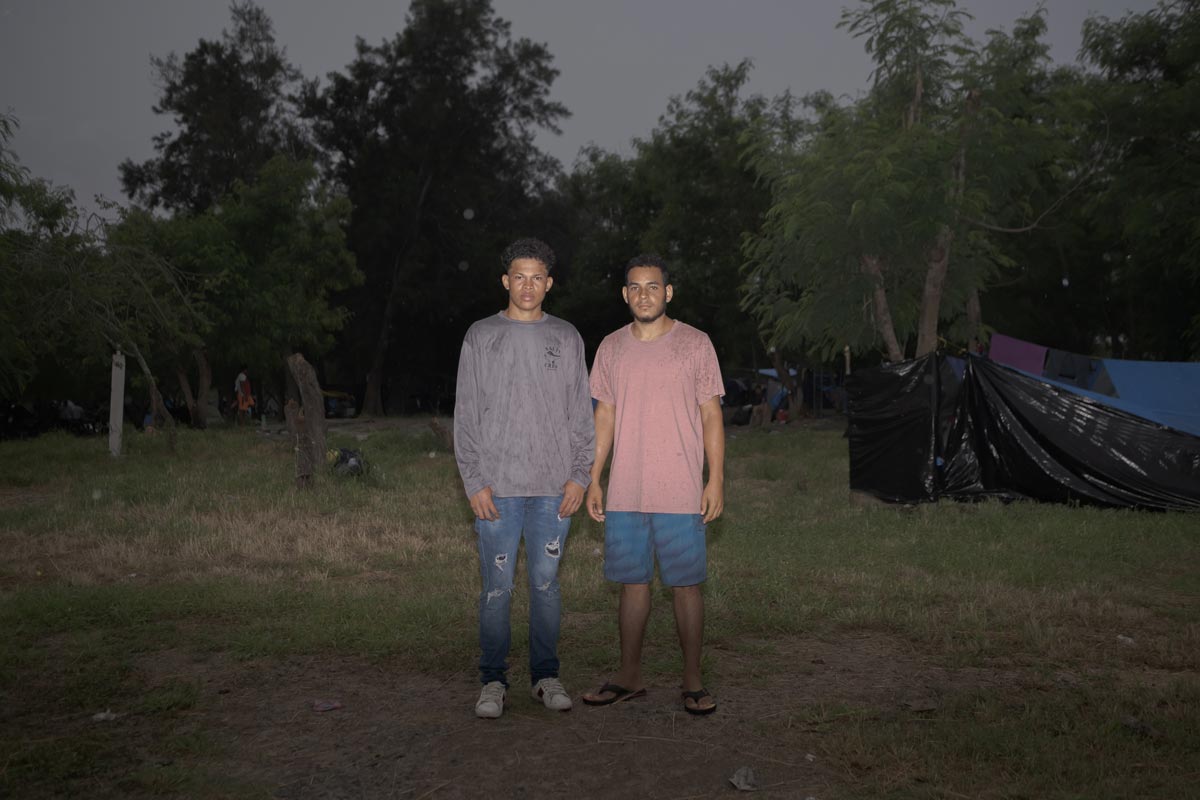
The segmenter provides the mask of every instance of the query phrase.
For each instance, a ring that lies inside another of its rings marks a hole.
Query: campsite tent
[[[851,487],[892,502],[921,502],[946,497],[969,499],[989,496],[1153,509],[1200,509],[1200,364],[1162,364],[1105,360],[1102,367],[1113,384],[1113,396],[971,355],[957,371],[954,359],[935,353],[920,359],[856,373],[848,379]]]

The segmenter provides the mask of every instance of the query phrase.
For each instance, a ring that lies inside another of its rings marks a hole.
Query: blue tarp
[[[995,334],[989,359],[1046,382],[1178,431],[1200,436],[1200,362],[1163,362],[1097,358],[1046,348],[1040,345]],[[1027,353],[1041,351],[1045,363],[1041,369],[1033,368],[1038,359],[1026,358]],[[961,378],[963,372],[954,364],[956,374]]]
[[[1112,359],[1097,359],[1102,362],[1119,396],[1115,397],[1080,388],[1076,385],[1021,370],[1016,370],[1034,378],[1126,412],[1176,430],[1200,436],[1200,363],[1188,362],[1159,362]]]
[[[1121,399],[1105,398],[1106,402],[1134,414],[1185,432],[1200,436],[1200,362],[1158,362],[1104,359],[1104,365]]]

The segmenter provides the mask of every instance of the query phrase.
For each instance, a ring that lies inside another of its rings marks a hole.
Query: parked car
[[[357,413],[356,397],[348,392],[327,389],[322,391],[325,408],[325,416],[332,418],[354,418]]]

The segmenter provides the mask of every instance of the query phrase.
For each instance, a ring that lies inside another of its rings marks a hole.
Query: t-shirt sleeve
[[[594,361],[589,383],[592,398],[608,404],[615,404],[615,395],[611,378],[611,364],[610,349],[606,339],[598,348]]]
[[[697,401],[701,405],[715,396],[725,396],[724,387],[717,356],[708,336],[703,334],[697,347],[697,367],[695,371],[695,385]]]

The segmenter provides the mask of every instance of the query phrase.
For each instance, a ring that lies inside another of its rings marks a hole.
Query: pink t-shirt
[[[635,338],[630,324],[607,336],[598,348],[590,378],[591,395],[597,400],[615,405],[615,433],[606,508],[611,511],[634,511],[650,513],[700,513],[704,456],[700,405],[725,392],[715,351],[707,335],[688,324],[676,321],[669,332],[646,343]]]

